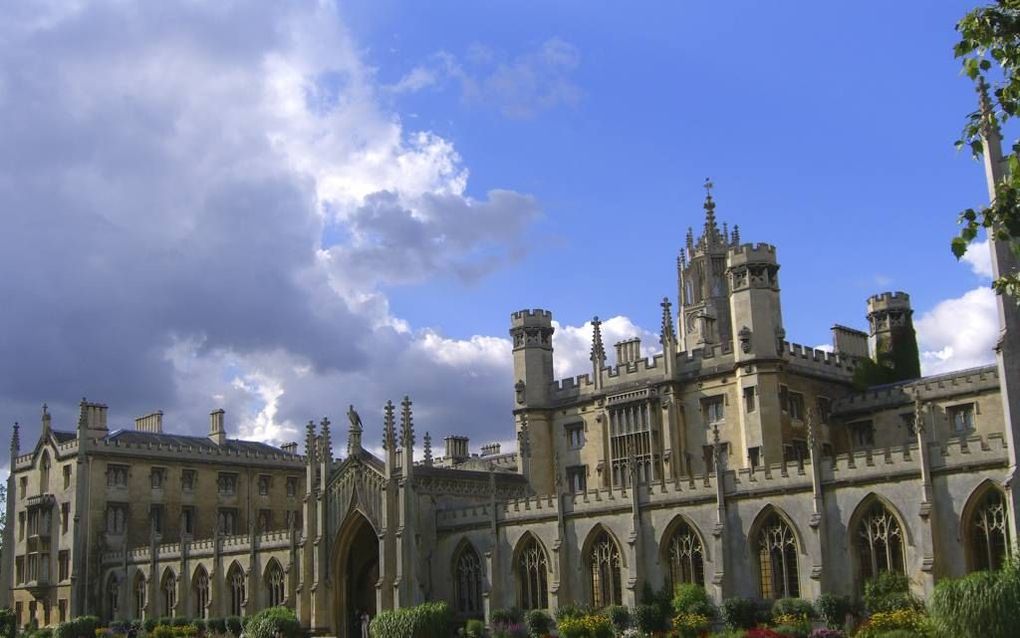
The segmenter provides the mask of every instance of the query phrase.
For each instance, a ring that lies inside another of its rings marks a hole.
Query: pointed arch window
[[[44,451],[40,463],[40,493],[43,494],[49,492],[49,479],[51,463],[49,455],[47,451]]]
[[[147,594],[147,584],[144,575],[139,572],[135,579],[134,589],[135,619],[144,619]]]
[[[107,585],[107,607],[110,619],[114,619],[118,617],[119,607],[119,597],[120,593],[119,586],[119,582],[115,574],[111,573],[108,578]]]
[[[482,612],[482,564],[479,556],[470,544],[466,544],[457,556],[454,567],[454,585],[456,608],[460,614],[469,615],[476,615]]]
[[[230,594],[230,615],[235,616],[242,616],[245,599],[245,578],[243,570],[235,562],[228,573],[227,582]]]
[[[163,598],[163,611],[167,617],[174,617],[177,600],[177,580],[176,576],[171,570],[167,570],[164,575],[161,586],[161,590]]]
[[[205,569],[200,566],[195,576],[193,586],[193,599],[195,607],[194,612],[194,617],[204,619],[208,618],[208,610],[210,598],[209,578]]]
[[[863,583],[876,577],[883,572],[893,572],[904,573],[904,552],[903,531],[897,519],[892,512],[879,501],[875,501],[868,508],[858,522],[853,533],[853,540],[857,546],[860,583],[863,588]]]
[[[691,526],[685,521],[681,521],[676,527],[670,538],[667,549],[671,590],[676,591],[679,586],[688,582],[704,586],[704,550],[700,538]]]
[[[622,605],[622,591],[621,558],[618,546],[606,530],[602,529],[598,533],[592,544],[588,555],[590,578],[591,603],[594,608],[601,609],[611,605]]]
[[[1007,522],[1007,510],[1005,496],[999,489],[990,488],[981,497],[971,512],[965,528],[968,541],[968,552],[970,556],[970,567],[972,571],[985,570],[995,570],[1002,567],[1009,553],[1009,540]]]
[[[548,562],[543,548],[533,536],[528,536],[518,554],[516,569],[518,584],[518,606],[523,610],[548,609]]]
[[[773,510],[765,519],[760,526],[754,542],[757,544],[760,582],[760,596],[764,599],[771,599],[791,597],[799,597],[799,582],[796,538],[792,529],[780,515]]]
[[[285,595],[285,583],[284,572],[279,563],[274,560],[271,562],[266,571],[265,578],[265,584],[267,595],[267,606],[272,607],[281,606],[285,604],[286,600]]]

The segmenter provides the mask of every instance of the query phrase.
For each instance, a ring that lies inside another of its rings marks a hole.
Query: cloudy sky
[[[824,345],[833,322],[863,327],[866,296],[892,288],[912,293],[927,373],[989,363],[996,328],[986,252],[958,264],[947,250],[957,212],[984,199],[981,168],[951,146],[975,98],[952,58],[953,25],[969,2],[860,3],[828,7],[813,3],[640,3],[621,10],[597,10],[588,3],[410,3],[388,0],[323,2],[13,2],[0,26],[0,414],[6,439],[15,420],[33,440],[41,403],[49,403],[59,429],[73,429],[80,397],[108,403],[114,427],[128,427],[135,416],[162,408],[168,430],[205,434],[211,409],[224,407],[232,434],[277,442],[299,438],[302,423],[328,415],[342,427],[347,404],[354,403],[377,441],[382,403],[412,395],[419,432],[469,434],[474,444],[512,438],[508,313],[522,307],[549,307],[557,317],[557,372],[565,376],[585,369],[592,314],[604,316],[607,342],[638,335],[655,344],[660,298],[675,294],[674,261],[688,226],[701,224],[702,181],[713,177],[720,218],[741,225],[743,238],[778,245],[787,333],[797,343]]]

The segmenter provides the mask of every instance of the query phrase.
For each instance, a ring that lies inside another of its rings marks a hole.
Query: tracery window
[[[469,545],[465,545],[457,557],[454,569],[454,584],[456,607],[457,611],[462,614],[476,614],[482,611],[482,570],[481,561],[476,551]]]
[[[668,549],[669,575],[671,587],[675,592],[680,585],[690,583],[704,586],[704,551],[700,539],[693,529],[686,521],[682,521],[676,528],[669,541]]]
[[[591,593],[591,603],[594,608],[601,609],[611,605],[622,605],[622,595],[621,559],[619,549],[614,541],[605,529],[599,532],[592,545],[589,555],[589,562]]]
[[[267,594],[267,603],[269,607],[281,606],[285,604],[284,572],[278,562],[273,561],[267,569],[265,577],[265,583]]]
[[[858,551],[859,569],[861,584],[876,577],[881,573],[889,571],[904,573],[904,552],[903,533],[897,518],[881,503],[876,501],[868,509],[857,525],[854,534]]]
[[[114,574],[110,574],[107,583],[107,607],[109,611],[109,618],[115,618],[118,616],[119,606],[119,582]]]
[[[769,514],[760,527],[756,539],[759,557],[760,594],[763,599],[770,599],[793,597],[799,597],[799,584],[796,540],[792,528],[774,511]]]
[[[147,585],[144,575],[139,572],[135,580],[134,592],[135,612],[135,618],[143,620],[146,603]]]
[[[516,568],[518,583],[518,599],[519,607],[523,610],[544,609],[548,608],[548,565],[545,552],[533,536],[529,536],[519,553]]]
[[[210,598],[209,579],[206,570],[200,566],[194,578],[193,591],[194,593],[193,598],[195,606],[194,613],[195,618],[208,618],[208,609]]]
[[[175,574],[168,569],[164,576],[161,588],[163,596],[163,610],[166,616],[171,617],[175,616],[175,610],[177,599],[177,579]]]
[[[228,585],[230,592],[230,615],[235,616],[242,616],[245,597],[245,579],[243,571],[235,562],[228,574]]]
[[[971,566],[972,571],[983,570],[995,570],[1001,568],[1008,555],[1009,539],[1008,535],[1006,502],[1003,493],[997,489],[988,489],[974,509],[967,524],[967,533]]]
[[[41,462],[40,479],[40,493],[47,493],[49,490],[49,477],[51,464],[48,452],[44,451]]]

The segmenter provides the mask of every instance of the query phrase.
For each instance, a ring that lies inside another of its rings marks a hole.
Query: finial
[[[395,417],[394,415],[395,407],[391,400],[388,400],[384,408],[384,418],[383,449],[389,451],[395,451],[395,441],[396,437],[395,426]]]
[[[671,314],[671,303],[668,297],[664,297],[660,305],[662,308],[662,321],[660,329],[660,341],[664,347],[675,340],[675,336],[673,328],[673,322]]]
[[[13,430],[11,442],[11,453],[12,457],[17,456],[20,450],[20,437],[19,432],[20,426],[18,422],[15,422],[13,426]],[[12,466],[13,469],[13,463]]]
[[[706,199],[711,200],[711,191],[714,186],[714,184],[709,177],[706,177],[704,185],[706,192]]]
[[[688,227],[688,229],[685,240],[686,244],[686,250],[689,255],[694,253],[694,238],[693,231],[692,227]]]
[[[321,432],[321,437],[322,459],[326,460],[327,459],[332,460],[332,446],[330,428],[330,422],[328,417],[324,417],[320,422]]]
[[[528,429],[527,414],[521,414],[521,425],[518,434],[518,452],[522,459],[525,458],[530,457],[530,437]]]
[[[604,345],[601,332],[601,322],[597,316],[594,316],[592,320],[593,334],[590,355],[590,362],[602,365],[605,363],[606,357]]]
[[[413,420],[411,408],[412,404],[409,396],[405,396],[401,404],[402,408],[401,419],[401,438],[400,443],[403,448],[413,448],[415,441],[415,437],[413,427]]]
[[[706,178],[705,184],[706,196],[704,207],[706,214],[704,229],[702,240],[706,245],[711,245],[718,242],[719,236],[718,228],[715,217],[715,204],[712,197],[711,191],[714,185],[710,179]]]
[[[42,405],[42,412],[43,416],[48,416],[48,407],[47,403],[44,402]]]
[[[363,425],[359,414],[354,408],[353,404],[350,404],[347,414],[350,423],[348,432],[347,451],[348,456],[356,454],[362,447],[362,441]]]
[[[735,247],[740,245],[740,238],[739,225],[735,224],[733,228],[732,235],[732,243]]]
[[[423,438],[424,450],[424,464],[427,466],[433,466],[433,458],[432,445],[430,433],[426,431]]]

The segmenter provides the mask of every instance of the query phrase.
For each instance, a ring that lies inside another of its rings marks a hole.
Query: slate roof
[[[72,432],[59,431],[55,430],[51,430],[52,435],[56,439],[58,443],[63,443],[72,440],[76,438],[76,433]]]
[[[285,455],[296,458],[300,455],[287,453],[280,448],[261,442],[232,439],[228,439],[223,446],[219,446],[207,437],[164,433],[156,433],[131,430],[118,430],[107,436],[106,441],[137,445],[158,444],[176,446],[189,446],[193,448],[213,450],[226,449],[240,453]]]

